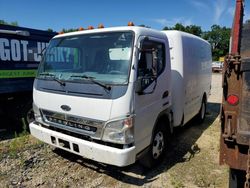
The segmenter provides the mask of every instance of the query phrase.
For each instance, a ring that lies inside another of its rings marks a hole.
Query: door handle
[[[164,92],[162,96],[162,99],[165,98],[169,96],[169,91],[168,90]]]

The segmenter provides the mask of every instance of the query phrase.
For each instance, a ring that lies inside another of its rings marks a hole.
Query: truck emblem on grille
[[[70,111],[71,109],[69,106],[65,105],[61,105],[61,109],[65,111]]]

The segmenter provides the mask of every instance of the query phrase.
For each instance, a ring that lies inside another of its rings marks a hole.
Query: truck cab
[[[33,107],[36,120],[30,124],[31,134],[43,141],[55,146],[97,161],[118,166],[126,166],[133,163],[143,154],[150,150],[150,157],[154,163],[160,159],[165,150],[167,137],[165,132],[171,132],[171,70],[169,45],[167,37],[164,33],[147,28],[137,27],[117,27],[75,32],[56,36],[52,39],[40,64],[34,84],[33,93]],[[155,146],[151,145],[154,140]]]

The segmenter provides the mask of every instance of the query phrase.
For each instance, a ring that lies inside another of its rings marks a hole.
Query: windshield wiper
[[[53,80],[57,81],[61,86],[65,86],[66,85],[65,82],[61,81],[62,80],[57,79],[55,75],[50,73],[40,73],[39,76],[48,76],[53,78]]]
[[[74,78],[83,78],[92,82],[110,91],[111,90],[111,86],[109,86],[105,84],[95,80],[95,77],[93,77],[85,75],[73,75],[69,77]]]

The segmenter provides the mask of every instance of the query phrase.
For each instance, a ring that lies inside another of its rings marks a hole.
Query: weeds
[[[183,183],[180,179],[178,179],[176,175],[170,174],[171,179],[171,183],[174,188],[184,188],[185,187]]]
[[[15,132],[15,138],[10,142],[9,149],[9,153],[10,157],[14,158],[18,157],[18,152],[25,147],[28,142],[29,138],[29,135],[25,133],[20,133],[18,136]]]

